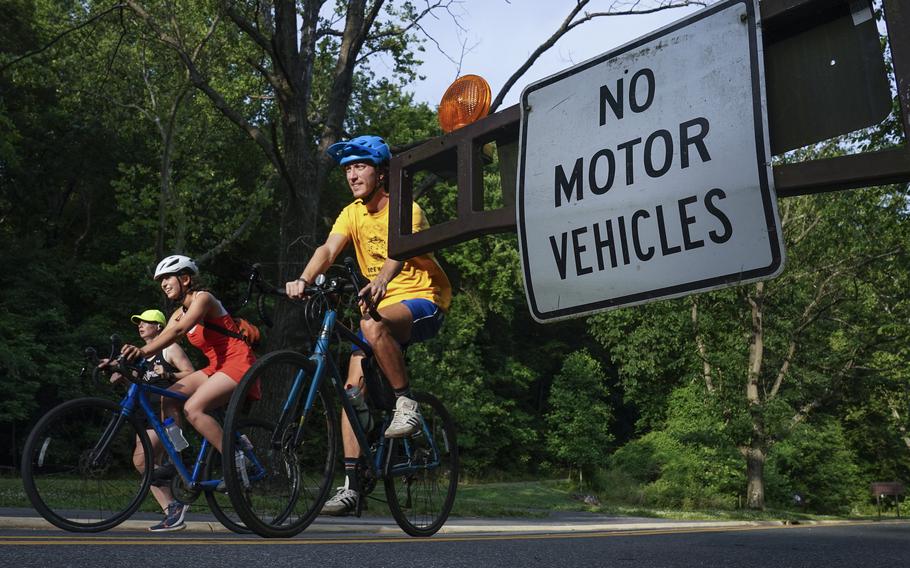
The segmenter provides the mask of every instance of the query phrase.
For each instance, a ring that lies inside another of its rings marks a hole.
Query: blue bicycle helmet
[[[389,147],[382,137],[371,135],[363,135],[350,140],[336,143],[327,148],[327,154],[333,158],[339,165],[345,165],[352,162],[367,161],[377,166],[388,162],[391,158],[391,153]]]

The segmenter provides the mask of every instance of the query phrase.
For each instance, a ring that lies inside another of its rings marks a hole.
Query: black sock
[[[358,474],[359,458],[350,458],[344,457],[344,465],[348,488],[359,493],[360,491],[359,475]]]
[[[406,386],[400,389],[394,389],[394,392],[396,399],[403,396],[409,398],[413,398],[411,390],[410,385],[406,385]]]

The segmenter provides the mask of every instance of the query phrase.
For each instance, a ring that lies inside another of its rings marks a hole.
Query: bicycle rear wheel
[[[25,492],[35,509],[47,520],[61,529],[76,532],[98,532],[112,528],[125,520],[136,511],[148,493],[153,462],[151,444],[147,434],[134,418],[121,418],[119,404],[99,398],[83,398],[67,402],[53,409],[39,420],[26,441],[21,470]],[[141,472],[133,465],[140,457],[146,465]],[[140,451],[133,457],[138,438]]]
[[[291,537],[305,529],[319,513],[332,483],[337,447],[337,419],[326,382],[314,393],[312,409],[305,417],[301,416],[312,385],[315,367],[309,359],[294,351],[272,352],[260,359],[249,369],[232,397],[226,416],[223,442],[225,479],[230,499],[239,517],[247,527],[263,537]],[[252,444],[252,459],[261,469],[261,475],[243,476],[238,468],[236,452],[239,448],[237,432],[242,432],[244,424],[252,421],[269,423],[269,429],[257,428],[247,434]],[[260,400],[250,405],[245,399],[258,380],[263,394]]]
[[[458,484],[459,458],[454,421],[440,401],[431,395],[414,392],[414,399],[420,404],[425,430],[409,438],[390,440],[389,455],[384,478],[385,490],[390,510],[397,523],[407,534],[417,537],[427,537],[433,535],[443,526],[453,506]]]
[[[241,520],[229,496],[216,490],[205,491],[206,500],[215,517],[228,529],[239,534],[247,534],[252,532]],[[253,440],[265,442],[270,439],[274,426],[265,420],[253,419],[244,419],[240,424],[235,436],[244,435],[254,444]],[[213,450],[206,457],[205,480],[216,480],[223,479],[222,470],[222,460],[220,454]],[[252,450],[243,450],[246,470],[247,479],[255,480],[257,476],[264,475],[264,470],[260,469],[254,457],[255,444]]]

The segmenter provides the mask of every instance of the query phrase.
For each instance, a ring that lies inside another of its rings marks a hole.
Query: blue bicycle
[[[231,399],[225,419],[225,482],[237,513],[247,527],[264,537],[291,537],[305,529],[320,512],[331,487],[339,481],[335,477],[340,427],[334,406],[339,402],[349,419],[362,451],[363,470],[362,495],[369,495],[381,479],[384,484],[386,501],[398,525],[411,536],[429,536],[440,530],[453,506],[458,480],[458,450],[454,422],[440,401],[429,394],[414,392],[414,399],[419,402],[424,424],[419,432],[407,439],[386,439],[382,434],[390,422],[394,406],[394,394],[375,363],[370,347],[340,321],[339,310],[352,302],[364,285],[351,259],[347,259],[347,276],[328,278],[322,274],[306,291],[305,322],[320,322],[316,344],[309,357],[291,349],[271,353],[258,360],[245,375]],[[235,452],[238,442],[234,430],[252,418],[275,425],[268,440],[257,448],[270,466],[258,482],[245,475],[243,465],[236,463]],[[344,391],[345,382],[330,348],[344,346],[335,352],[340,359],[348,352],[347,343],[353,343],[365,352],[364,369],[371,419],[364,424]],[[249,391],[259,382],[263,398],[250,409],[243,403]],[[258,282],[260,292],[284,293]],[[255,268],[251,282],[259,279]]]
[[[185,402],[187,396],[144,383],[144,364],[130,364],[120,357],[115,367],[129,383],[126,395],[118,402],[103,398],[80,398],[66,402],[52,409],[38,421],[25,443],[21,471],[25,491],[35,509],[49,522],[62,529],[75,532],[99,532],[113,528],[127,519],[138,509],[147,495],[153,479],[153,451],[147,428],[155,431],[177,472],[169,484],[175,497],[185,503],[192,503],[203,493],[212,512],[225,527],[240,534],[250,532],[239,519],[228,496],[217,490],[222,482],[222,459],[207,440],[202,440],[195,462],[188,468],[166,433],[157,409],[148,400],[154,394]],[[257,480],[265,475],[266,466],[256,454],[256,443],[265,443],[273,430],[271,423],[251,418],[237,423],[234,428],[236,458],[232,462],[244,464],[244,474],[247,479]],[[87,351],[94,379],[99,382],[98,356],[93,348]],[[110,360],[119,354],[119,341],[113,336]],[[145,414],[149,427],[141,422],[139,414]]]

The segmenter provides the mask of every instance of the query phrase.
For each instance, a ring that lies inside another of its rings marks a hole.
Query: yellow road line
[[[632,536],[656,536],[676,534],[687,534],[816,528],[860,526],[878,524],[874,521],[858,521],[833,524],[721,527],[692,527],[668,529],[628,530],[538,534],[438,536],[422,539],[399,536],[381,538],[365,537],[312,539],[245,539],[229,538],[223,539],[201,538],[145,538],[129,537],[119,538],[106,536],[94,538],[67,536],[0,536],[0,546],[71,546],[76,545],[99,546],[132,546],[143,545],[190,546],[211,545],[274,546],[326,545],[337,544],[426,543],[485,541],[505,541],[627,537]]]

